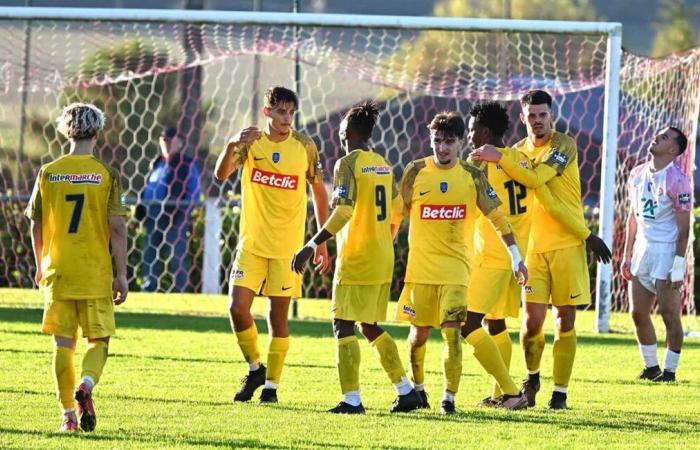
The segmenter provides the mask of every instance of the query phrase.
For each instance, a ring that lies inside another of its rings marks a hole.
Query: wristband
[[[318,246],[312,238],[306,245],[308,247],[312,249],[312,250],[316,250],[317,246]]]
[[[685,274],[685,265],[686,261],[684,257],[676,255],[674,258],[673,265],[670,274],[671,282],[676,282],[683,281]]]
[[[512,268],[514,272],[517,272],[519,268],[520,263],[522,262],[522,258],[518,249],[517,245],[513,244],[508,247],[508,250],[510,254],[512,264]]]

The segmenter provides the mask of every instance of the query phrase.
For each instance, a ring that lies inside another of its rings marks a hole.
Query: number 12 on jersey
[[[510,215],[517,215],[522,214],[526,212],[526,206],[522,205],[521,201],[525,199],[527,195],[527,190],[524,185],[519,183],[514,180],[511,180],[503,184],[508,191],[509,202],[510,210]]]

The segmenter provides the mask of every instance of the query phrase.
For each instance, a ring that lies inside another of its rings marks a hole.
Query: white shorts
[[[656,293],[655,284],[656,280],[667,280],[672,267],[676,251],[676,243],[654,243],[642,241],[636,241],[634,248],[631,263],[631,273],[638,278],[640,282],[645,288],[651,292]]]

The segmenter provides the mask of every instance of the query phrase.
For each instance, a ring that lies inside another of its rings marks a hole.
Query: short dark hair
[[[679,155],[683,153],[685,151],[688,144],[688,140],[685,134],[678,128],[674,126],[668,126],[671,130],[675,131],[676,135],[675,138],[674,138],[678,146],[679,150]]]
[[[346,112],[344,119],[347,120],[347,126],[355,131],[360,139],[364,142],[368,141],[371,136],[374,127],[379,114],[379,110],[377,104],[371,100],[367,100],[356,105]]]
[[[505,108],[497,102],[487,102],[473,105],[470,111],[470,116],[474,117],[477,122],[489,129],[494,136],[499,137],[503,137],[509,126],[509,117]]]
[[[273,86],[275,87],[268,88],[265,93],[265,97],[264,106],[268,108],[272,108],[276,106],[280,103],[286,102],[290,102],[294,104],[295,109],[298,109],[298,98],[295,92],[291,90],[281,86]]]
[[[429,130],[434,131],[441,131],[447,135],[462,139],[464,136],[466,128],[464,121],[460,115],[456,112],[443,111],[435,116],[428,126]]]
[[[521,97],[520,101],[521,105],[536,105],[547,104],[551,109],[552,103],[552,98],[550,94],[545,91],[541,90],[530,90]]]
[[[161,137],[168,139],[171,139],[176,137],[178,133],[176,128],[172,126],[167,126],[163,131],[161,135]]]

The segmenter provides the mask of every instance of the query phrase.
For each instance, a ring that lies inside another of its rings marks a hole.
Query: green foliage
[[[659,21],[656,25],[657,30],[654,39],[652,49],[652,56],[657,57],[665,56],[672,53],[681,52],[700,44],[700,34],[697,33],[694,26],[694,19],[700,10],[700,6],[687,6],[683,0],[662,0],[658,12]]]
[[[396,393],[366,342],[361,342],[361,390],[367,414],[361,417],[335,416],[324,412],[341,400],[335,361],[336,349],[328,320],[328,301],[300,301],[300,314],[325,318],[321,320],[290,321],[292,343],[283,374],[278,405],[232,404],[230,399],[247,367],[237,348],[226,317],[226,296],[131,294],[124,305],[117,307],[117,334],[110,343],[110,358],[94,396],[98,418],[94,434],[57,435],[60,416],[51,375],[51,342],[39,332],[41,300],[35,290],[0,291],[0,296],[0,402],[3,406],[3,423],[0,429],[0,447],[30,449],[63,448],[337,448],[410,449],[433,448],[550,448],[571,450],[594,448],[697,448],[700,373],[700,344],[689,338],[684,346],[678,384],[661,386],[633,379],[642,366],[632,332],[599,336],[590,333],[595,313],[582,311],[577,314],[578,351],[569,392],[569,411],[554,414],[545,408],[552,386],[551,320],[545,322],[548,345],[542,360],[542,386],[536,408],[517,412],[480,408],[475,406],[491,389],[491,381],[465,346],[461,388],[457,397],[458,415],[444,418],[438,411],[442,389],[442,343],[437,331],[427,343],[426,386],[433,409],[395,416],[386,412]],[[517,379],[526,373],[517,338],[517,322],[510,322],[513,344],[512,375]],[[265,321],[260,319],[268,304],[260,298],[254,302],[261,349],[265,350],[269,338]],[[398,349],[406,349],[407,326],[384,326],[396,338]],[[74,358],[78,372],[85,345],[80,341]],[[37,307],[12,306],[31,299]],[[628,315],[619,317],[629,323]]]

